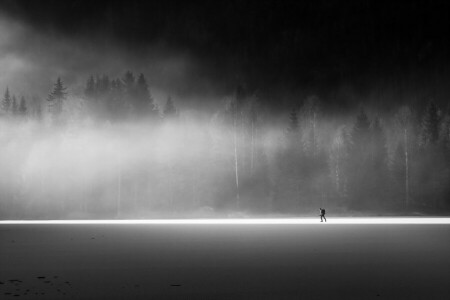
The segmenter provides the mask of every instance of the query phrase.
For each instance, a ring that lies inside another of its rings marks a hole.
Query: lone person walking
[[[321,219],[321,221],[322,223],[324,219],[326,223],[327,221],[325,215],[325,209],[323,208],[318,209],[320,210],[320,215],[319,215]]]

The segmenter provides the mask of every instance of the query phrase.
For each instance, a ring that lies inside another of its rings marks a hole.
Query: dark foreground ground
[[[297,225],[4,225],[0,225],[0,299],[22,298],[29,299],[450,299],[450,225],[337,225],[321,223]]]

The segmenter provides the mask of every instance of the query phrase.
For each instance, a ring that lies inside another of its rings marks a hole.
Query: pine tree
[[[4,97],[2,101],[2,108],[5,113],[9,113],[11,109],[11,104],[12,100],[10,95],[9,88],[7,87],[5,92]]]
[[[243,85],[239,84],[237,87],[235,92],[236,106],[237,111],[239,111],[241,110],[248,95],[247,96],[247,92]]]
[[[236,207],[238,211],[241,205],[240,194],[240,162],[241,158],[238,150],[240,146],[238,136],[239,125],[238,127],[239,120],[238,99],[236,96],[234,99],[230,100],[227,106],[227,113],[230,115],[232,124],[233,146],[234,171],[236,194]]]
[[[320,99],[316,96],[311,96],[307,98],[301,110],[302,114],[302,119],[304,120],[304,124],[302,127],[306,133],[306,137],[304,145],[306,152],[310,155],[315,158],[318,153],[318,123],[320,111]]]
[[[349,195],[351,201],[350,206],[356,209],[361,209],[366,207],[367,203],[365,203],[371,180],[370,173],[371,168],[370,167],[370,122],[368,117],[364,110],[361,108],[357,116],[352,132],[352,146],[350,150],[350,158],[349,162],[351,171],[349,175],[348,189]]]
[[[20,100],[20,102],[18,110],[19,115],[24,116],[26,115],[27,111],[27,107],[26,100],[24,96],[22,96]]]
[[[153,98],[151,96],[147,82],[143,74],[141,73],[138,78],[136,85],[136,89],[135,108],[137,115],[144,115],[155,114],[155,106]]]
[[[170,96],[169,96],[165,105],[164,108],[163,112],[165,120],[166,119],[170,119],[175,117],[177,113],[177,111],[173,102]]]
[[[332,142],[330,152],[330,159],[329,161],[332,181],[338,196],[342,197],[346,197],[347,189],[347,180],[349,172],[348,165],[349,156],[349,152],[351,148],[351,137],[348,131],[344,126],[338,129],[336,134]]]
[[[352,135],[353,143],[356,150],[356,151],[360,151],[366,148],[367,148],[368,144],[370,127],[370,122],[367,115],[363,109],[361,108],[357,116],[356,121],[353,128]]]
[[[130,95],[134,95],[135,82],[135,78],[134,74],[130,71],[127,71],[124,76],[122,80],[122,81],[127,93]]]
[[[438,140],[439,142],[440,116],[440,112],[437,106],[434,102],[429,102],[427,106],[420,125],[420,140],[419,147],[420,156],[418,159],[418,178],[420,181],[420,190],[415,191],[417,198],[427,199],[427,204],[437,209],[442,203],[442,192],[448,184],[447,171],[445,165],[445,155],[442,147],[439,147]]]
[[[122,82],[124,97],[125,102],[133,109],[135,109],[136,95],[136,87],[134,74],[130,71],[127,71],[124,76],[122,80]]]
[[[127,114],[130,108],[130,103],[126,101],[125,85],[122,80],[116,79],[111,82],[111,95],[106,107],[110,118],[113,119],[119,119],[124,118]]]
[[[443,147],[445,151],[450,154],[449,152],[450,150],[450,105],[442,119],[440,128],[439,139],[440,143]]]
[[[91,98],[95,97],[96,91],[96,83],[93,75],[91,75],[87,81],[85,91],[84,90],[85,95],[87,98]]]
[[[436,144],[439,138],[439,134],[440,120],[439,115],[438,108],[435,103],[431,101],[428,104],[424,115],[422,120],[421,127],[421,136],[420,143],[423,148],[427,146]]]
[[[250,130],[250,177],[253,178],[255,166],[255,159],[256,153],[255,149],[258,142],[258,126],[260,122],[259,118],[260,108],[260,104],[256,97],[252,97],[249,103],[249,107],[248,111]],[[264,154],[263,158],[266,159],[266,155]]]
[[[410,155],[411,151],[410,149],[412,130],[412,112],[408,106],[402,106],[396,116],[396,122],[401,132],[402,140],[400,144],[399,144],[395,153],[393,169],[394,175],[396,178],[400,178],[400,173],[402,173],[403,182],[400,183],[404,187],[405,203],[405,207],[408,207],[410,204],[410,170]],[[405,161],[400,162],[399,159],[403,159]],[[403,154],[399,153],[399,151],[403,151]],[[403,169],[400,171],[401,167]]]
[[[275,182],[274,209],[281,211],[289,211],[293,209],[297,209],[304,204],[302,192],[300,188],[303,187],[302,180],[307,177],[304,167],[306,161],[301,142],[300,127],[300,121],[298,115],[298,109],[295,108],[289,113],[288,126],[284,137],[283,146],[277,154],[277,162],[276,160],[278,174],[277,174]]]
[[[390,166],[392,177],[395,183],[395,191],[400,194],[403,194],[405,191],[404,187],[405,181],[405,153],[403,143],[399,141],[393,153],[391,161]]]
[[[380,118],[376,116],[372,123],[371,128],[371,158],[373,166],[380,167],[386,165],[387,161],[387,157],[386,136],[384,130],[382,127]]]
[[[298,112],[297,109],[293,108],[290,113],[289,116],[289,122],[287,130],[289,132],[294,132],[292,133],[298,132],[299,128]]]
[[[111,84],[111,83],[108,76],[106,75],[102,75],[104,76],[99,77],[96,82],[96,91],[95,89],[96,95],[97,93],[99,97],[107,97],[110,90]]]
[[[450,207],[450,185],[447,184],[450,182],[450,105],[449,105],[444,116],[441,121],[440,140],[441,149],[444,154],[444,158],[445,162],[444,166],[444,178],[447,183],[444,192],[446,196],[445,202],[448,207]]]
[[[12,98],[11,111],[13,115],[17,115],[18,113],[18,102],[15,95],[13,95]]]
[[[54,86],[53,90],[49,95],[47,99],[49,103],[49,109],[54,121],[57,122],[61,122],[60,117],[62,113],[63,109],[63,103],[66,98],[67,92],[66,94],[66,89],[63,84],[63,83],[59,77],[58,78]]]
[[[387,190],[388,186],[388,154],[387,147],[386,136],[379,117],[375,117],[371,125],[371,141],[370,158],[371,162],[370,169],[372,178],[370,182],[371,184],[371,188],[368,192],[372,198],[372,200],[381,204],[387,204],[379,201],[387,198],[385,194]]]
[[[41,121],[42,119],[42,103],[41,98],[37,97],[39,96],[34,95],[32,98],[31,105],[31,113],[33,116],[37,121]]]

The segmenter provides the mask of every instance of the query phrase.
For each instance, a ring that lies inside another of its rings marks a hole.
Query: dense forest
[[[327,108],[327,103],[314,94],[298,100],[298,105],[284,113],[284,126],[274,126],[272,112],[256,94],[239,85],[232,94],[225,98],[215,112],[208,114],[191,109],[178,109],[177,100],[168,96],[163,105],[157,106],[145,76],[126,72],[122,78],[112,79],[105,75],[88,77],[82,95],[72,94],[59,77],[46,98],[37,96],[26,98],[5,87],[1,103],[0,128],[0,217],[4,219],[17,218],[56,218],[202,216],[290,215],[315,216],[318,207],[326,207],[330,215],[379,214],[447,214],[450,210],[450,106],[440,107],[431,100],[421,110],[405,105],[392,108],[389,113],[374,112],[361,105],[352,112],[338,114]]]

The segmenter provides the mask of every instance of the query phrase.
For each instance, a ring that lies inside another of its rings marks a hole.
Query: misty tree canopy
[[[17,98],[7,86],[1,102],[0,212],[1,218],[91,217],[131,216],[138,217],[169,215],[210,215],[227,213],[315,215],[318,207],[326,207],[329,214],[378,213],[449,213],[450,203],[450,111],[429,101],[423,112],[408,106],[400,106],[390,113],[369,112],[364,106],[357,107],[354,112],[335,115],[318,96],[307,96],[295,107],[285,112],[281,125],[273,125],[274,116],[255,94],[240,86],[211,114],[201,113],[192,108],[184,110],[177,107],[177,102],[168,95],[160,110],[150,92],[151,88],[144,75],[136,76],[128,70],[122,78],[110,78],[106,75],[88,77],[82,95],[74,94],[58,77],[45,102],[38,96]]]

